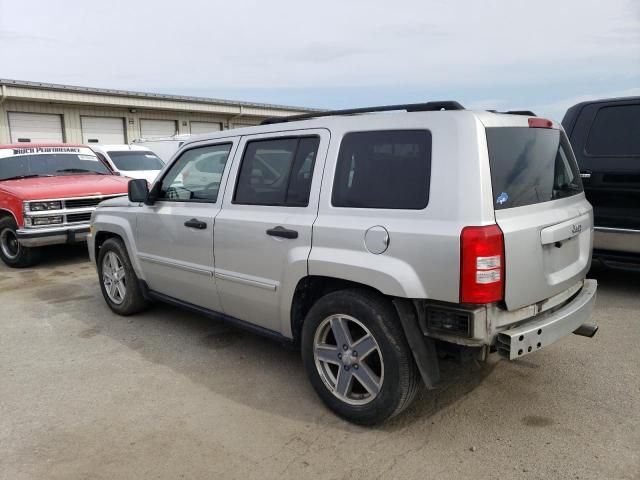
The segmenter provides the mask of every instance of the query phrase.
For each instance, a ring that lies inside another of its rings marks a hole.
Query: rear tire
[[[149,302],[145,299],[136,274],[133,268],[124,243],[119,238],[110,238],[103,243],[99,251],[97,265],[100,285],[103,296],[107,304],[112,311],[120,315],[127,316],[137,313],[148,307]]]
[[[34,265],[39,260],[39,249],[26,247],[19,243],[16,235],[17,225],[13,218],[8,217],[0,220],[0,257],[7,266],[14,268],[24,268]]]
[[[354,423],[366,425],[376,424],[400,413],[413,401],[422,384],[420,376],[396,312],[391,303],[380,295],[361,289],[335,291],[319,299],[310,310],[303,324],[301,343],[303,362],[312,385],[325,404],[338,415]]]

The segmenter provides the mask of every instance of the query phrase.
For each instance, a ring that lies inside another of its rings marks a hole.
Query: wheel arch
[[[102,246],[107,240],[111,238],[115,238],[119,239],[123,241],[123,239],[120,235],[110,231],[103,230],[97,232],[94,237],[95,238],[94,243],[94,253],[96,260],[98,257],[99,251]]]
[[[10,210],[4,208],[0,208],[0,220],[6,218],[12,218],[16,223],[18,226],[18,222],[16,217],[14,213]]]
[[[294,292],[291,307],[291,334],[295,343],[299,345],[303,325],[307,314],[314,304],[323,296],[336,291],[355,288],[368,291],[388,300],[397,314],[400,321],[401,328],[405,335],[416,365],[427,388],[432,389],[436,387],[440,380],[440,370],[434,340],[424,336],[419,326],[418,317],[418,310],[413,300],[386,295],[379,290],[368,285],[340,278],[320,276],[306,276],[299,281]]]
[[[144,280],[137,253],[134,236],[134,231],[128,219],[120,217],[116,215],[109,215],[107,212],[102,213],[92,221],[93,238],[89,247],[94,260],[97,261],[99,250],[106,240],[110,238],[119,238],[124,244],[130,259],[133,268],[139,279]]]
[[[318,300],[325,295],[340,290],[357,288],[367,290],[377,294],[381,296],[386,297],[382,292],[368,285],[350,280],[334,277],[313,275],[309,275],[300,279],[295,289],[291,303],[290,320],[291,335],[295,343],[300,341],[300,336],[305,317],[313,305]]]

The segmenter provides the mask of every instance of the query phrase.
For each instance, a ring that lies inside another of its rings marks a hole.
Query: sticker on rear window
[[[507,202],[509,197],[507,193],[506,192],[502,192],[497,198],[496,200],[496,204],[501,205]]]

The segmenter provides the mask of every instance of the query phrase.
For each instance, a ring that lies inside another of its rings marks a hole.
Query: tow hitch
[[[595,335],[598,331],[599,327],[597,325],[585,324],[584,324],[579,327],[573,333],[577,335],[584,336],[590,338],[594,337]]]

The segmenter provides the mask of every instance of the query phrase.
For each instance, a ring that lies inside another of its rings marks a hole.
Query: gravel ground
[[[96,275],[83,247],[48,249],[46,261],[34,269],[13,270],[0,266],[0,478],[9,480],[30,479],[224,478],[253,479],[283,478],[506,479],[640,479],[640,338],[640,274],[603,270],[590,273],[600,284],[595,318],[601,329],[594,339],[573,336],[518,361],[510,362],[493,358],[484,366],[444,364],[445,383],[437,392],[425,392],[406,413],[377,428],[360,428],[344,422],[325,409],[307,382],[298,353],[273,342],[166,305],[157,305],[144,314],[129,318],[117,317],[107,309],[99,291]]]

